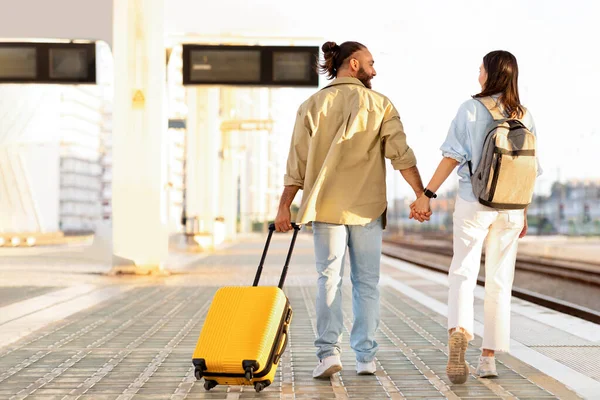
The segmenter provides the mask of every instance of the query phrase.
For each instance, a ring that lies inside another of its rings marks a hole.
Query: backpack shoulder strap
[[[475,98],[475,100],[479,101],[488,111],[494,121],[506,121],[506,118],[500,110],[496,101],[490,96],[486,96],[488,97],[483,97]],[[472,160],[468,160],[468,165],[470,176],[473,176]]]
[[[486,108],[494,120],[502,120],[506,119],[506,118],[502,113],[499,108],[497,102],[492,97],[488,96],[487,97],[475,98],[478,101]]]

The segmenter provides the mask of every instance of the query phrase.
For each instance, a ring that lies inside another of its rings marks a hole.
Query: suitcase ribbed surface
[[[276,337],[286,303],[286,298],[282,290],[276,287],[260,286],[258,287],[223,287],[216,292],[203,326],[193,358],[202,358],[206,360],[207,372],[216,373],[236,373],[243,374],[242,360],[255,360],[259,362],[261,370],[265,367]]]

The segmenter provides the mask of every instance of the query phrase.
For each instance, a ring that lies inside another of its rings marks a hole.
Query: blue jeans
[[[349,253],[351,270],[350,277],[352,284],[352,302],[354,318],[350,338],[351,347],[355,351],[357,360],[361,362],[370,362],[379,348],[374,336],[379,324],[379,285],[382,238],[382,222],[379,218],[366,225],[340,225],[317,222],[313,222],[315,253],[317,271],[319,275],[316,302],[318,336],[315,342],[317,349],[317,357],[321,359],[341,353],[340,340],[344,328],[342,306],[342,279],[347,248]]]

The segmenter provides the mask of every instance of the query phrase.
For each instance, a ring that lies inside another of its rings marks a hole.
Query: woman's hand
[[[520,234],[519,233],[519,238],[524,238],[522,237],[526,236],[528,230],[527,211],[527,207],[524,212],[524,225],[522,230]]]

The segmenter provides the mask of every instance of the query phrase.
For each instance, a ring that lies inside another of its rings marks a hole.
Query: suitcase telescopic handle
[[[296,241],[297,235],[300,229],[300,226],[292,222],[293,235],[287,255],[278,286],[282,290],[287,274],[288,268]],[[269,232],[259,265],[256,274],[254,281],[253,286],[258,286],[263,267],[270,244],[272,236],[275,231],[275,226],[272,222],[269,226]]]

